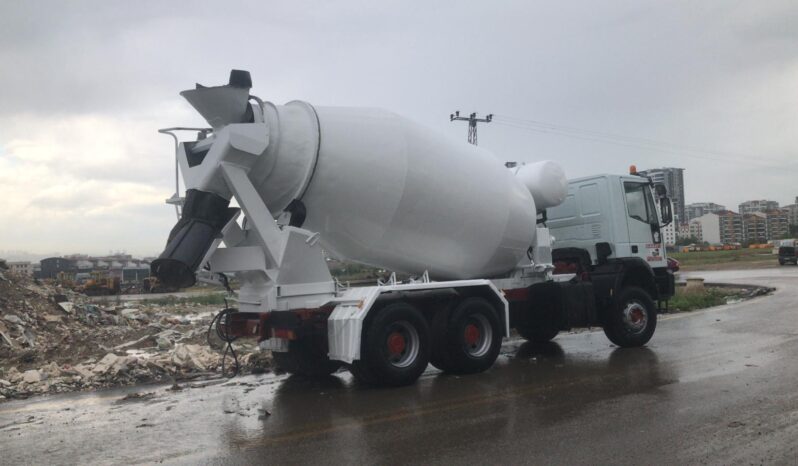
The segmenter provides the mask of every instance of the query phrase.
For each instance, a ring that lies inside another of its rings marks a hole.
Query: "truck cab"
[[[796,249],[796,240],[783,240],[780,244],[778,250],[778,261],[780,265],[784,265],[788,263],[792,263],[798,266],[798,252]]]
[[[589,269],[594,273],[608,267],[623,267],[636,275],[640,286],[648,291],[657,301],[667,301],[674,293],[674,277],[669,270],[662,229],[672,221],[671,204],[664,191],[664,186],[655,186],[648,178],[635,175],[611,175],[605,174],[570,180],[566,198],[563,203],[546,211],[547,224],[554,239],[555,248],[553,254],[555,263],[575,265],[582,271]]]

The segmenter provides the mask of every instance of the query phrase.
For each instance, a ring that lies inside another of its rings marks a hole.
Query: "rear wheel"
[[[337,371],[341,366],[341,362],[330,360],[326,353],[326,351],[311,338],[305,338],[297,340],[293,340],[289,342],[289,352],[273,352],[272,354],[275,365],[278,369],[293,374],[297,374],[312,377],[320,377],[329,375]]]
[[[466,299],[458,305],[447,320],[446,325],[438,325],[434,327],[436,345],[433,351],[433,361],[436,366],[444,371],[460,374],[468,374],[482,372],[492,366],[498,356],[501,347],[502,333],[501,323],[492,305],[483,298],[474,297]]]
[[[637,347],[646,344],[652,337],[656,327],[657,315],[655,304],[646,291],[638,287],[627,287],[620,292],[605,318],[604,332],[611,342],[622,347]]]
[[[386,386],[399,386],[413,384],[424,371],[429,361],[430,348],[429,327],[422,314],[411,304],[399,302],[378,310],[366,329],[361,348],[361,359],[353,362],[350,370],[358,381],[368,384]]]

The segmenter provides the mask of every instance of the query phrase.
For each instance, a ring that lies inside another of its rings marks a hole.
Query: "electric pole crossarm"
[[[487,123],[492,122],[493,114],[489,114],[484,118],[477,118],[477,113],[475,112],[470,114],[469,117],[461,117],[459,111],[456,111],[452,114],[450,114],[450,121],[468,121],[468,142],[474,145],[477,145],[477,123]]]

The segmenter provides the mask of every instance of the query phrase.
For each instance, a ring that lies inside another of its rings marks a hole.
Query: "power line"
[[[450,115],[450,121],[468,121],[468,142],[474,145],[477,145],[477,123],[481,122],[484,123],[490,123],[493,118],[493,114],[489,114],[483,119],[477,118],[477,113],[471,113],[469,117],[461,117],[459,110]]]
[[[552,134],[590,141],[606,143],[630,147],[634,147],[676,154],[682,156],[724,162],[736,162],[772,168],[774,165],[767,165],[768,162],[774,164],[780,168],[784,168],[784,162],[745,155],[681,145],[663,141],[591,130],[521,118],[501,115],[495,115],[496,124],[522,129],[535,132]]]

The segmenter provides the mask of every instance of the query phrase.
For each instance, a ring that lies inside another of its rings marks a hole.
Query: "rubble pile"
[[[218,306],[191,304],[148,304],[144,302],[121,302],[111,297],[100,303],[91,303],[85,296],[60,287],[6,275],[0,276],[0,401],[11,398],[23,398],[34,394],[53,393],[162,381],[173,381],[219,374],[222,353],[206,344],[206,331],[214,314],[219,310]],[[271,370],[271,355],[258,353],[254,341],[235,342],[242,373]]]

